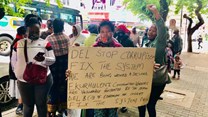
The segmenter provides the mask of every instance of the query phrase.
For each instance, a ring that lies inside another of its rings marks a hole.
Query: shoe
[[[62,111],[58,113],[57,117],[67,117],[67,111],[66,110],[62,110]]]
[[[176,76],[172,76],[173,80],[175,77]]]
[[[47,117],[57,117],[55,113],[51,112],[48,112]]]
[[[127,112],[127,108],[125,107],[123,107],[119,110],[123,113]]]
[[[22,108],[18,106],[16,110],[16,114],[19,115],[23,115],[23,108]]]
[[[178,81],[180,79],[180,75],[177,79]]]
[[[157,98],[160,100],[163,100],[163,98],[161,97]]]

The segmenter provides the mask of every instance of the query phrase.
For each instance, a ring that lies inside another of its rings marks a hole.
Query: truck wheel
[[[10,47],[12,43],[12,40],[14,40],[10,37],[5,35],[1,35],[3,36],[0,36],[0,55],[7,56],[10,54]]]
[[[15,99],[11,97],[9,93],[9,79],[10,81],[9,76],[3,76],[5,77],[1,77],[0,80],[0,101],[1,105],[6,105],[11,103],[11,102]]]

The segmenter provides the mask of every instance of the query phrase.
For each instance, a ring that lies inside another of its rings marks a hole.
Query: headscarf
[[[117,29],[122,31],[127,34],[128,33],[130,32],[124,24],[121,24],[117,26]]]

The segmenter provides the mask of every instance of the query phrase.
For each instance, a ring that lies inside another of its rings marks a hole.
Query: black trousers
[[[178,76],[180,76],[180,70],[174,70],[174,76],[175,78],[177,72]]]
[[[165,87],[166,85],[165,83],[164,85],[156,86],[152,86],[150,97],[148,104],[143,106],[138,107],[139,113],[139,117],[145,117],[146,109],[147,108],[149,115],[149,117],[156,117],[156,104]]]
[[[47,115],[47,96],[49,91],[51,87],[53,82],[51,73],[50,75],[48,75],[46,83],[42,85],[37,85],[29,84],[24,82],[18,81],[18,87],[22,98],[23,104],[23,116],[26,117],[32,117],[34,109],[34,105],[36,105],[37,109],[38,117],[46,117]]]
[[[199,41],[198,44],[198,49],[202,48],[201,44],[202,42],[203,41]]]

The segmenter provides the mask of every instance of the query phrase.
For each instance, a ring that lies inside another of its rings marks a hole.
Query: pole
[[[180,36],[182,32],[182,27],[183,15],[183,7],[182,5],[181,11],[180,24]]]
[[[187,20],[186,18],[185,28],[184,41],[184,47],[185,49],[186,41],[187,29]]]

